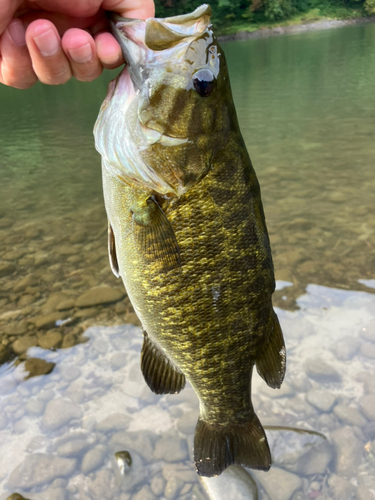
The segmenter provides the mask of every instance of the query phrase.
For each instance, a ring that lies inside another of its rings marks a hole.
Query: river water
[[[38,85],[26,92],[0,87],[0,382],[0,500],[16,492],[31,500],[128,500],[179,499],[230,498],[230,494],[199,483],[191,461],[192,438],[198,413],[198,400],[189,386],[179,396],[155,396],[147,389],[139,369],[141,338],[139,323],[121,285],[110,272],[107,255],[106,222],[101,190],[100,159],[94,148],[92,128],[112,74],[107,73],[90,85],[73,81],[57,88]],[[375,500],[375,153],[375,24],[299,35],[224,44],[240,125],[261,185],[274,259],[277,285],[274,302],[283,327],[288,353],[288,373],[281,391],[269,391],[257,377],[253,382],[253,400],[258,416],[267,429],[275,465],[268,474],[253,471],[243,485],[237,477],[234,487],[245,489],[245,498],[254,498],[254,480],[261,499],[279,500],[321,498]],[[127,450],[133,461],[123,474],[114,453]],[[322,434],[298,433],[279,426],[317,431]],[[232,498],[242,498],[238,490]]]

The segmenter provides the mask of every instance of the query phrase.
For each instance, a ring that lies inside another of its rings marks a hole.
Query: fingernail
[[[88,43],[78,48],[68,50],[70,56],[74,62],[79,63],[85,63],[91,60],[92,58],[92,49],[90,43]]]
[[[53,56],[58,52],[60,45],[59,41],[55,33],[51,28],[45,32],[39,35],[34,37],[34,41],[38,48],[42,56]]]
[[[25,36],[25,29],[22,22],[20,20],[16,19],[12,21],[8,27],[8,31],[11,38],[15,45],[21,46],[26,44]]]

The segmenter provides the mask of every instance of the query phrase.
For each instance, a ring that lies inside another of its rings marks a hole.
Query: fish
[[[111,14],[111,29],[121,47],[126,64],[119,76],[111,82],[94,127],[95,145],[102,158],[102,172],[104,199],[108,220],[108,249],[111,268],[116,277],[121,277],[132,305],[142,325],[143,337],[140,366],[146,383],[155,394],[178,394],[189,381],[199,400],[199,413],[194,439],[194,461],[197,474],[206,477],[218,476],[231,464],[263,470],[270,469],[271,457],[266,435],[251,402],[251,378],[254,365],[260,375],[270,387],[279,388],[285,375],[286,353],[282,331],[272,304],[272,294],[275,288],[274,270],[259,184],[240,131],[232,95],[225,55],[217,40],[210,19],[212,12],[209,5],[204,4],[191,13],[167,18],[127,19]]]

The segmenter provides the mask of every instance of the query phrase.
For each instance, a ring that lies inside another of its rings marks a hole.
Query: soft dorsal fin
[[[149,337],[146,331],[144,331],[144,340],[141,353],[141,369],[146,382],[150,389],[157,394],[171,394],[178,393],[184,388],[186,381],[185,376],[166,356],[154,343]]]
[[[108,220],[108,247],[109,259],[111,268],[114,275],[118,278],[120,277],[120,273],[119,268],[116,251],[114,232]]]

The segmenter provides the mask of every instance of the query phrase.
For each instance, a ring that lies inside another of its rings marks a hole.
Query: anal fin
[[[120,273],[119,268],[116,251],[114,233],[110,223],[108,222],[108,250],[109,258],[111,269],[114,275],[118,278],[120,277]]]
[[[286,353],[285,344],[281,328],[276,314],[273,310],[273,316],[271,320],[272,330],[270,336],[269,342],[265,347],[260,356],[256,361],[256,365],[258,373],[271,388],[280,388],[281,385],[284,378],[286,365]]]
[[[144,330],[144,340],[141,353],[141,369],[146,382],[150,389],[157,394],[168,394],[179,393],[184,387],[186,382],[184,374],[176,367],[172,363],[153,342]]]

